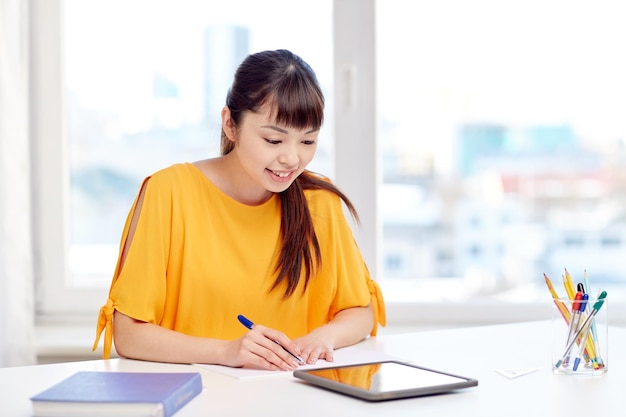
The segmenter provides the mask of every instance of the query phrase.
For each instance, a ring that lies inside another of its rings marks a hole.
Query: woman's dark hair
[[[323,123],[324,111],[324,97],[314,72],[309,65],[298,56],[286,50],[265,51],[250,55],[241,63],[237,70],[226,100],[234,126],[238,128],[245,112],[256,112],[266,104],[271,104],[275,121],[288,127],[299,129],[319,129]],[[289,188],[279,194],[281,202],[281,229],[282,245],[275,269],[278,275],[270,290],[277,288],[283,281],[287,281],[284,297],[288,298],[294,293],[301,279],[302,266],[304,266],[304,289],[306,289],[314,269],[321,265],[321,253],[306,199],[303,190],[323,189],[333,192],[343,200],[353,217],[358,221],[357,212],[350,200],[336,187],[322,178],[305,170]],[[222,130],[221,145],[221,154],[226,155],[234,149],[234,142],[228,139]]]

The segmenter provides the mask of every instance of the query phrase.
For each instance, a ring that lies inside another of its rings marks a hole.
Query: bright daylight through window
[[[546,299],[543,272],[558,282],[566,267],[577,279],[586,270],[595,289],[621,288],[626,284],[626,144],[626,60],[619,52],[626,34],[618,11],[606,7],[616,3],[530,0],[513,4],[495,0],[422,2],[389,0],[376,2],[377,97],[379,158],[382,177],[377,208],[383,231],[378,278],[388,301],[438,301],[492,300],[523,302]],[[108,286],[113,270],[123,223],[143,177],[171,163],[196,160],[218,154],[219,114],[234,68],[248,52],[287,47],[304,57],[317,72],[328,102],[319,150],[311,168],[333,178],[333,135],[334,113],[332,0],[321,1],[306,9],[307,19],[281,19],[281,26],[269,25],[261,16],[281,10],[301,16],[303,6],[287,0],[222,2],[215,11],[214,2],[65,1],[65,45],[69,143],[71,160],[70,270],[75,286]],[[613,298],[624,291],[612,291]]]
[[[626,123],[623,116],[626,112],[626,60],[618,53],[626,34],[614,2],[530,1],[515,3],[490,0],[419,2],[393,0],[377,2],[380,133],[384,182],[380,202],[384,226],[383,266],[387,298],[414,300],[429,294],[429,299],[460,299],[524,301],[549,297],[542,273],[559,283],[566,267],[575,279],[582,280],[585,269],[595,291],[626,284]],[[624,290],[609,292],[616,297]]]
[[[306,21],[282,20],[280,25],[266,25],[267,19],[278,10],[296,14],[294,3],[285,0],[228,2],[217,5],[213,2],[91,1],[65,1],[65,46],[70,158],[71,162],[70,237],[69,259],[72,282],[80,286],[108,286],[113,272],[124,221],[144,177],[173,163],[199,160],[219,154],[220,115],[236,66],[250,53],[265,49],[287,48],[298,52],[316,71],[328,102],[332,102],[332,53],[331,42],[331,10],[329,1],[315,2]],[[310,168],[332,177],[332,114],[329,110],[322,133],[317,155]],[[136,29],[140,20],[141,30]]]

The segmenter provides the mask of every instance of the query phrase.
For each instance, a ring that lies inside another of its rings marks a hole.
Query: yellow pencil
[[[567,306],[560,298],[553,285],[547,275],[544,272],[544,279],[553,298],[553,301],[564,319],[567,325],[569,325],[571,318],[571,314]],[[584,343],[585,343],[584,358],[586,362],[591,361],[594,370],[602,366],[600,364],[590,358],[596,358],[594,343],[592,339],[588,335]],[[573,285],[566,284],[566,278],[564,278],[564,283],[567,291],[568,286],[573,289]],[[581,339],[578,343],[582,343]],[[571,277],[569,279],[571,283]]]
[[[565,270],[565,274],[563,277],[563,283],[567,294],[570,300],[574,300],[576,292],[572,278],[566,268]]]
[[[563,301],[560,298],[553,286],[550,280],[546,274],[544,274],[544,278],[550,292],[553,298],[554,303],[560,312],[567,324],[569,324],[571,317],[570,311]]]

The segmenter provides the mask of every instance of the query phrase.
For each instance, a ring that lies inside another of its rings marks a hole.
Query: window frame
[[[93,311],[105,300],[95,301],[101,297],[101,292],[88,288],[79,288],[69,285],[67,242],[68,238],[66,227],[68,216],[64,201],[69,191],[69,168],[67,164],[67,141],[64,110],[65,104],[64,96],[62,34],[63,23],[62,12],[62,0],[31,2],[31,103],[33,218],[35,266],[36,310],[37,318],[56,316],[70,317]]]

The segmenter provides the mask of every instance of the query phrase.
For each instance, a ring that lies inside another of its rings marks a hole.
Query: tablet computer
[[[478,385],[478,381],[474,379],[426,368],[400,361],[384,361],[373,363],[339,366],[311,369],[297,369],[293,372],[293,376],[316,386],[369,401],[380,401],[445,393]]]

